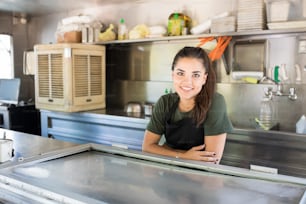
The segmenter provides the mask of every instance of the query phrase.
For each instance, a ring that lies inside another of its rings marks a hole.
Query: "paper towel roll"
[[[203,33],[209,30],[211,26],[211,21],[212,23],[211,19],[209,19],[200,24],[194,27],[190,30],[191,34],[194,34],[195,35]]]
[[[190,30],[191,34],[194,34],[195,35],[203,33],[209,30],[211,26],[212,20],[212,19],[216,19],[229,16],[230,13],[228,12],[224,12],[222,13],[217,15],[213,17],[206,20],[200,24],[194,27]]]
[[[238,80],[246,77],[250,77],[258,79],[258,80],[262,78],[263,76],[263,72],[246,71],[245,71],[233,71],[232,74],[232,78],[236,80]]]
[[[295,64],[296,77],[296,81],[301,81],[301,70],[299,64]]]

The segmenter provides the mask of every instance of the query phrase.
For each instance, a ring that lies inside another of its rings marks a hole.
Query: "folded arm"
[[[174,149],[166,145],[162,145],[162,146],[158,144],[161,136],[150,131],[146,130],[144,137],[144,140],[142,146],[142,151],[167,156],[185,159],[196,160],[215,163],[219,163],[221,159],[223,152],[226,137],[226,133],[220,135],[212,136],[205,136],[205,144],[193,147],[188,150],[182,150]]]

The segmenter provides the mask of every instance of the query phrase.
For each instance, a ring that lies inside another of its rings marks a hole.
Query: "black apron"
[[[204,144],[204,127],[202,123],[199,127],[196,127],[196,125],[191,117],[183,118],[182,120],[172,123],[171,122],[171,116],[175,113],[176,109],[178,106],[178,102],[176,102],[170,109],[170,111],[166,119],[166,130],[165,134],[166,144],[170,147],[176,149],[178,149],[187,150],[195,146],[198,146]]]

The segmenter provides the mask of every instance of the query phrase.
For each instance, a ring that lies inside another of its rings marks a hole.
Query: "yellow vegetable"
[[[139,39],[147,37],[149,34],[149,28],[144,24],[138,24],[140,25],[136,25],[129,33],[129,39]]]
[[[115,40],[116,38],[116,34],[113,30],[114,28],[113,24],[110,24],[106,31],[102,33],[99,34],[99,40],[102,41],[108,41]]]

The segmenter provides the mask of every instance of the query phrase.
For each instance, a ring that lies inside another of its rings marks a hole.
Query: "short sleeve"
[[[171,106],[178,100],[178,96],[174,93],[172,94],[163,95],[162,98],[161,96],[154,106],[151,118],[148,124],[146,129],[154,133],[159,135],[163,135],[165,132],[166,126],[165,128],[166,122],[166,118],[169,113],[170,109]]]
[[[207,136],[212,135],[216,135],[230,132],[234,129],[233,128],[232,124],[228,116],[227,112],[226,103],[224,98],[222,94],[216,93],[213,99],[211,107],[207,114],[207,117],[204,123],[204,127],[205,135]]]

